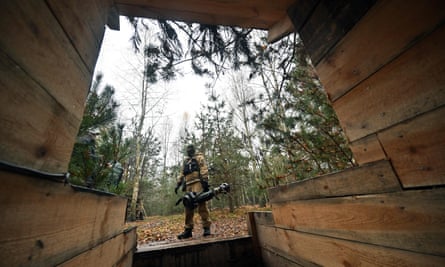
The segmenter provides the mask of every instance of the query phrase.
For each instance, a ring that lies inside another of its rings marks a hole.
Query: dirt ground
[[[270,208],[261,208],[254,206],[243,206],[245,207],[236,208],[234,212],[230,213],[228,209],[217,209],[209,211],[212,222],[211,229],[211,236],[203,237],[203,230],[200,221],[199,215],[195,213],[194,221],[195,225],[193,232],[193,237],[186,240],[195,240],[212,238],[213,239],[222,239],[234,237],[248,236],[247,215],[248,211],[259,211],[270,210]],[[138,247],[153,246],[163,244],[168,244],[178,242],[183,242],[183,240],[178,240],[177,235],[183,231],[184,223],[184,214],[174,214],[176,215],[164,216],[155,216],[147,217],[142,221],[131,222],[127,223],[127,226],[137,226],[138,242]]]

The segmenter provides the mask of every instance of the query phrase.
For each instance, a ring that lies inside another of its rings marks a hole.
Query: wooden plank
[[[268,211],[256,211],[254,212],[249,212],[249,218],[250,216],[254,217],[251,219],[253,220],[255,224],[268,225],[273,225],[275,224],[272,212]]]
[[[303,232],[338,238],[410,251],[441,256],[445,256],[445,188],[431,190],[411,191],[374,195],[358,196],[301,201],[296,201],[274,204],[272,208],[276,224]]]
[[[399,267],[418,266],[445,266],[445,257],[436,256],[425,254],[417,253],[371,245],[315,235],[300,232],[276,227],[266,226],[259,226],[259,234],[262,246],[270,251],[276,251],[280,253],[276,257],[284,257],[288,259],[296,258],[303,262],[307,262],[313,265],[338,267],[351,266],[395,266]]]
[[[208,239],[194,242],[190,241],[186,241],[174,244],[173,243],[168,246],[145,248],[138,248],[134,255],[133,267],[153,267],[176,266],[180,267],[197,266],[205,266],[232,267],[259,266],[260,262],[259,258],[255,257],[252,247],[252,241],[251,237],[237,237],[239,238],[217,239]]]
[[[129,5],[116,3],[120,16],[134,16],[155,19],[180,21],[188,23],[197,23],[213,25],[236,26],[249,28],[253,27],[261,29],[266,29],[272,22],[240,17],[234,16],[229,13],[224,16],[219,16],[207,13],[189,12],[181,10],[167,10],[163,8],[155,7],[150,7],[150,8],[137,5]]]
[[[101,45],[105,30],[104,26],[107,22],[110,9],[112,4],[110,0],[99,0],[89,1],[67,0],[63,1],[51,0],[47,1],[47,2],[59,22],[85,63],[90,73],[93,73]]]
[[[164,9],[172,9],[197,12],[218,13],[218,11],[227,11],[222,13],[225,15],[231,12],[241,13],[241,12],[249,8],[251,13],[245,14],[243,15],[246,16],[258,15],[259,11],[269,12],[268,15],[278,12],[286,11],[296,0],[277,0],[273,2],[266,0],[248,0],[250,1],[242,0],[198,0],[168,0],[170,1],[154,0],[147,1],[145,0],[114,0],[115,4],[137,5],[146,8],[154,7]],[[254,12],[255,7],[258,11]],[[278,19],[283,16],[279,16]]]
[[[299,32],[310,16],[320,1],[321,0],[295,0],[293,5],[289,7],[288,11],[288,15],[290,18],[297,32]]]
[[[119,262],[114,266],[119,267],[133,267],[133,257],[134,253],[133,251],[129,251],[125,256],[125,257],[122,258],[120,262]]]
[[[0,1],[0,48],[30,76],[54,97],[67,111],[78,119],[82,119],[85,101],[91,80],[91,74],[70,42],[62,28],[49,9],[45,1],[41,0],[36,1],[18,0],[16,1]],[[18,106],[11,109],[18,110]],[[31,117],[35,114],[27,114]]]
[[[119,13],[117,9],[114,5],[112,5],[108,13],[107,20],[107,25],[110,29],[115,30],[120,30],[120,20]]]
[[[74,143],[73,137],[76,133],[81,121],[70,113],[42,87],[32,79],[16,64],[0,50],[0,125],[0,160],[50,172],[60,173],[67,170]],[[16,110],[20,106],[20,113]]]
[[[75,190],[69,185],[0,171],[0,180],[2,184],[0,191],[0,258],[4,266],[53,266],[61,263],[99,244],[121,232],[124,228],[125,212],[127,200],[125,198]]]
[[[410,121],[397,125],[385,131],[377,134],[388,156],[391,160],[395,170],[401,181],[403,187],[408,188],[422,186],[445,185],[445,105],[443,107],[418,117]]]
[[[273,204],[293,200],[299,200],[350,195],[359,195],[377,193],[400,191],[401,189],[399,182],[392,169],[391,164],[387,161],[381,161],[359,167],[349,169],[339,172],[310,179],[268,189],[270,201]]]
[[[370,7],[374,4],[375,0],[365,0],[359,1],[343,0],[339,1],[321,0],[310,17],[299,32],[307,51],[311,58],[314,65],[317,65],[318,63],[324,56],[355,24],[367,12]]]
[[[286,15],[284,18],[272,26],[268,31],[268,42],[270,43],[274,42],[287,35],[295,31],[295,29],[290,18]]]
[[[262,215],[256,216],[256,212],[248,212],[247,216],[248,228],[248,233],[252,238],[252,249],[254,254],[257,259],[261,259],[262,257],[261,253],[261,249],[259,245],[257,233],[257,226],[256,217],[263,217]],[[271,214],[271,212],[268,213]]]
[[[278,266],[283,267],[307,267],[311,266],[309,264],[305,265],[299,264],[294,261],[283,256],[284,253],[280,253],[273,250],[267,249],[262,249],[262,264],[263,262],[262,266],[267,267],[274,267]]]
[[[374,134],[355,141],[350,144],[350,148],[354,156],[355,161],[360,165],[380,160],[386,160],[387,158],[383,149],[378,139],[376,134]]]
[[[57,266],[64,267],[76,267],[80,266],[85,267],[110,266],[116,266],[119,264],[122,266],[128,265],[129,261],[132,257],[132,255],[136,249],[137,241],[136,227],[119,234],[89,250]]]
[[[158,0],[147,1],[137,0],[116,0],[115,3],[121,15],[173,20],[218,25],[227,25],[251,28],[267,29],[285,16],[288,8],[295,0],[281,0],[271,1],[267,0],[245,1],[218,1],[196,0],[172,0],[168,1]]]
[[[0,159],[38,169],[55,172],[63,172],[67,169],[73,144],[72,136],[77,134],[77,129],[80,121],[71,114],[34,81],[4,54],[0,50],[0,95],[0,121],[3,126],[0,130],[0,152]],[[17,112],[16,107],[22,107],[21,112]]]
[[[376,132],[445,104],[445,54],[443,50],[445,43],[445,24],[427,37],[363,82],[347,94],[333,103],[334,108],[349,140],[353,141]]]
[[[378,1],[363,18],[339,43],[316,67],[317,72],[321,81],[331,100],[334,101],[400,54],[407,48],[420,40],[427,33],[432,31],[445,17],[445,2],[440,0],[422,1],[408,0],[397,0],[395,1]]]

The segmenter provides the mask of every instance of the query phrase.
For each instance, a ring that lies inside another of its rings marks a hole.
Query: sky
[[[132,75],[132,71],[131,60],[134,56],[131,42],[132,30],[131,26],[124,17],[120,17],[120,30],[117,31],[106,28],[106,30],[98,60],[96,64],[95,73],[102,73],[103,77],[102,86],[107,85],[113,86],[116,90],[115,94],[117,100],[120,105],[119,112],[120,121],[128,125],[131,119],[135,117],[135,105],[137,105],[137,93],[134,88],[135,79]],[[168,116],[172,122],[174,126],[180,125],[183,120],[184,113],[188,114],[192,122],[194,117],[199,111],[201,105],[205,103],[207,99],[205,84],[207,80],[191,73],[191,71],[183,71],[187,74],[184,76],[179,76],[173,81],[166,84],[160,83],[156,85],[161,90],[168,91],[168,100],[162,103],[166,105],[164,114]]]
[[[98,59],[95,69],[95,76],[98,72],[103,74],[102,84],[100,88],[106,85],[114,86],[115,90],[115,98],[119,105],[118,122],[127,125],[124,129],[124,135],[128,136],[131,135],[131,120],[138,117],[136,111],[139,110],[139,96],[138,91],[134,88],[140,88],[136,81],[134,68],[132,65],[135,61],[136,57],[130,39],[133,33],[133,28],[125,17],[120,17],[120,30],[117,31],[106,28],[105,34]],[[172,128],[170,133],[167,158],[168,157],[169,162],[176,165],[178,157],[178,150],[171,146],[177,141],[180,134],[183,130],[185,113],[188,115],[188,130],[193,131],[192,127],[196,117],[200,111],[202,106],[208,103],[208,89],[205,84],[214,81],[207,77],[200,77],[194,74],[190,67],[189,63],[185,63],[182,71],[185,75],[179,76],[173,81],[165,84],[161,83],[156,84],[157,91],[167,91],[168,95],[167,100],[163,102],[165,106],[163,115],[155,127],[155,132],[162,141],[166,118],[168,118]],[[231,90],[227,90],[231,83],[229,79],[233,73],[220,76],[212,89],[221,97],[230,102],[231,98]],[[250,80],[249,87],[256,88],[256,82]],[[151,124],[150,120],[145,124]],[[163,145],[162,149],[167,149]]]

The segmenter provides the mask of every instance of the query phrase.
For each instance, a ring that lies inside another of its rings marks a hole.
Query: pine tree
[[[263,142],[271,147],[270,153],[266,160],[274,162],[275,170],[273,183],[284,182],[284,183],[311,177],[343,169],[354,165],[351,153],[335,113],[330,103],[300,42],[296,46],[292,62],[285,63],[292,67],[291,71],[284,73],[281,80],[273,78],[278,77],[276,69],[282,69],[283,61],[276,68],[271,60],[266,58],[270,64],[269,73],[261,73],[263,81],[274,81],[271,87],[265,82],[267,101],[268,105],[261,108],[255,118],[266,134]],[[284,164],[278,164],[281,158]]]
[[[106,141],[111,131],[116,130],[115,119],[116,121],[118,104],[114,99],[114,88],[107,85],[101,89],[102,75],[98,74],[96,77],[92,87],[88,94],[83,117],[79,130],[76,143],[75,144],[69,166],[69,171],[71,175],[71,182],[75,184],[106,190],[105,184],[110,172],[109,163],[121,156],[118,148],[122,143],[118,142],[115,135],[116,144],[111,144]],[[108,153],[107,149],[113,149],[113,145],[115,150],[113,153]]]

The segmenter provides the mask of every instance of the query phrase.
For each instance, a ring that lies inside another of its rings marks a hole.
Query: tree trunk
[[[140,165],[141,161],[140,144],[141,140],[140,139],[140,135],[138,134],[136,138],[136,164],[135,162],[136,168],[135,175],[134,179],[133,190],[130,209],[130,219],[131,221],[135,221],[137,212],[136,213],[138,194],[139,196],[139,185],[141,177],[141,169]]]

